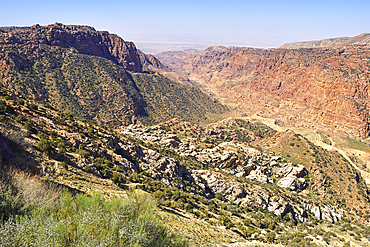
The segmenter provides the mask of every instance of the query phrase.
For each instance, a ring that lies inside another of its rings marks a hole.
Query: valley
[[[29,241],[35,241],[32,231],[40,232],[38,246],[47,246],[46,236],[55,236],[55,241],[79,245],[95,241],[105,247],[103,240],[122,246],[368,246],[370,237],[369,223],[370,215],[370,169],[368,94],[370,52],[364,34],[358,44],[338,44],[344,40],[339,38],[333,46],[313,48],[294,48],[260,49],[237,47],[210,47],[203,51],[192,50],[161,53],[155,56],[138,51],[134,43],[125,41],[118,36],[86,26],[55,24],[46,26],[0,28],[0,163],[2,179],[0,184],[1,218],[0,245],[11,246],[14,241],[24,241],[8,229],[14,228]],[[114,212],[128,206],[137,219],[145,219],[153,228],[136,221],[122,222],[120,230],[101,219],[109,234],[98,232],[89,226],[91,218],[71,223],[64,236],[62,224],[56,228],[53,223],[70,214],[95,216],[83,211],[78,211],[79,205],[97,214],[103,209],[115,223],[123,218]],[[68,199],[75,212],[54,205],[37,212],[38,206],[27,205],[27,198],[33,198],[30,203],[39,203],[24,185],[32,182],[40,191],[42,200],[62,202]],[[47,218],[48,231],[37,229],[26,232],[23,219],[35,220],[34,215]],[[143,237],[128,237],[131,229],[145,229]],[[104,208],[91,207],[93,199]],[[110,236],[110,231],[127,232]]]
[[[211,93],[222,102],[231,106],[242,113],[259,115],[275,119],[287,126],[314,129],[326,135],[356,138],[366,138],[368,129],[368,94],[369,72],[368,57],[369,51],[367,45],[357,45],[355,46],[332,46],[324,48],[292,49],[259,49],[236,47],[210,47],[204,51],[187,54],[181,53],[166,53],[158,54],[159,59],[201,85],[205,91]]]

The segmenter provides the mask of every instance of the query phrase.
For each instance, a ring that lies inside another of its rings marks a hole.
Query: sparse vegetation
[[[163,226],[154,210],[156,204],[164,222],[172,228],[169,218],[177,218],[186,235],[194,245],[210,244],[233,241],[226,238],[202,239],[209,229],[224,237],[232,233],[238,235],[238,240],[256,239],[265,243],[281,243],[288,246],[316,246],[312,238],[320,235],[321,242],[331,244],[335,241],[343,243],[348,240],[360,242],[369,237],[369,230],[362,223],[370,217],[369,195],[364,178],[339,153],[327,151],[314,145],[303,136],[292,132],[277,132],[259,121],[233,118],[206,125],[195,125],[205,120],[211,107],[215,112],[223,112],[227,109],[204,97],[198,89],[175,84],[161,75],[130,73],[106,60],[76,53],[57,47],[55,53],[47,46],[40,56],[52,65],[22,68],[11,77],[19,89],[27,80],[35,89],[42,91],[43,74],[50,75],[44,83],[55,86],[55,98],[49,94],[41,94],[41,99],[47,106],[26,96],[1,87],[0,112],[1,130],[7,139],[0,143],[0,166],[6,171],[11,166],[40,173],[45,181],[19,184],[12,178],[4,176],[0,191],[2,220],[1,241],[10,241],[11,245],[22,245],[23,241],[46,247],[48,236],[54,236],[53,245],[67,246],[80,245],[103,245],[109,241],[111,245],[140,246],[182,246],[187,245],[181,238],[173,235]],[[280,168],[288,163],[304,165],[308,172],[300,177],[308,186],[299,189],[281,188],[275,184],[284,176],[265,172],[267,182],[246,178],[250,168],[266,161],[270,164],[272,156],[281,156],[275,166]],[[138,115],[134,118],[121,115],[119,120],[110,121],[114,115],[110,105],[96,93],[103,91],[104,83],[112,83],[115,87],[104,93],[115,93],[128,95],[139,108],[132,108],[128,105],[116,104]],[[342,221],[330,225],[323,219],[316,219],[309,207],[298,210],[306,210],[307,218],[303,219],[297,216],[296,204],[322,207],[335,207],[342,216]],[[157,139],[118,134],[121,129],[108,128],[118,124],[137,122],[152,124],[174,116],[178,117],[149,128],[142,128],[146,136],[158,131]],[[221,194],[205,180],[214,174],[221,181],[219,185],[231,190]],[[363,151],[368,149],[365,143],[350,139],[344,139],[343,144]],[[81,89],[82,95],[78,100],[71,94],[67,82],[73,82]],[[185,220],[202,225],[195,231],[185,224]],[[65,104],[69,113],[54,111],[60,104]],[[324,143],[333,144],[326,135],[317,133]],[[21,56],[22,47],[13,47],[15,57]],[[68,189],[73,192],[60,192],[52,183]],[[96,108],[85,103],[97,97]],[[262,158],[248,161],[251,156],[259,152]],[[109,123],[107,127],[93,125],[96,120],[101,123]],[[127,200],[117,199],[126,193],[131,194]],[[171,133],[177,135],[161,143]],[[176,147],[181,146],[186,152],[180,152]],[[273,201],[275,213],[270,212]],[[215,152],[223,155],[215,158]],[[198,158],[202,152],[204,158]],[[149,199],[139,194],[154,198]],[[198,176],[193,170],[199,171]]]
[[[132,193],[127,199],[113,198],[108,201],[104,200],[98,193],[91,196],[80,194],[74,195],[66,191],[60,191],[52,187],[48,187],[36,178],[17,172],[13,172],[9,174],[3,174],[0,186],[0,197],[2,202],[0,206],[1,221],[0,246],[21,246],[25,245],[48,246],[98,246],[102,245],[107,246],[188,246],[184,240],[168,231],[154,215],[154,203],[149,199]]]

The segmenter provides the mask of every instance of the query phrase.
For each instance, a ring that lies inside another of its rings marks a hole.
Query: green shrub
[[[33,121],[30,119],[29,119],[25,122],[24,127],[29,133],[35,134],[37,131],[33,126]]]
[[[21,114],[20,114],[14,119],[18,122],[24,122],[28,119],[26,117]]]
[[[115,184],[119,184],[124,182],[124,180],[121,174],[116,172],[113,172],[113,177],[111,179]]]
[[[234,226],[234,224],[228,216],[223,215],[223,216],[220,217],[220,220],[222,223],[226,228],[227,229],[229,229]]]
[[[91,155],[90,154],[88,151],[81,149],[77,149],[79,150],[76,150],[77,155],[78,154],[83,158],[87,158]]]
[[[276,237],[276,233],[274,232],[268,232],[266,236],[267,243],[268,242],[273,243]]]
[[[51,156],[55,154],[55,150],[54,149],[49,141],[45,139],[41,139],[37,144],[37,148],[45,154],[49,156]]]
[[[6,110],[6,106],[7,106],[6,102],[2,100],[0,100],[0,114],[5,114]]]
[[[154,205],[153,201],[137,195],[131,195],[125,200],[114,198],[109,201],[104,201],[100,194],[95,194],[91,197],[83,194],[79,194],[74,197],[69,193],[65,192],[58,201],[58,205],[48,210],[43,210],[35,209],[29,217],[18,217],[13,220],[7,221],[2,224],[0,234],[0,246],[149,246],[187,246],[186,242],[178,236],[173,234],[167,230],[155,216],[153,211]]]
[[[24,105],[25,103],[26,102],[22,99],[17,99],[16,104],[19,105]]]
[[[215,193],[215,198],[222,201],[226,201],[226,200],[223,195],[219,193]]]
[[[15,112],[13,107],[9,105],[7,105],[6,108],[6,112],[10,114],[14,114]]]
[[[56,204],[56,200],[59,194],[58,190],[54,187],[45,185],[40,180],[35,177],[32,177],[24,173],[13,171],[5,173],[1,171],[0,178],[0,224],[10,218],[20,215],[30,214],[34,209],[42,210],[45,208],[54,207]],[[0,231],[0,237],[1,235],[1,229]],[[1,243],[0,246],[4,246]]]
[[[85,171],[90,173],[92,170],[92,169],[91,165],[86,165],[86,167],[85,165],[83,169],[85,170]]]
[[[29,103],[28,108],[35,110],[38,110],[38,106],[34,104],[30,104]]]
[[[61,165],[64,169],[68,170],[68,165],[64,160],[63,162],[62,160]]]

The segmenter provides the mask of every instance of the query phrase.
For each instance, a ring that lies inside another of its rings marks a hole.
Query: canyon
[[[357,138],[367,138],[370,132],[368,111],[370,71],[369,72],[370,47],[364,43],[357,45],[333,46],[322,48],[278,49],[259,49],[236,47],[211,47],[203,51],[188,53],[174,52],[176,53],[166,52],[156,55],[161,61],[200,85],[208,92],[212,94],[222,102],[245,114],[255,113],[278,120],[281,124],[318,130],[327,135],[332,135]]]
[[[95,199],[98,192],[106,202],[135,197],[133,209],[139,209],[145,200],[152,205],[155,221],[167,226],[161,232],[180,234],[181,244],[172,246],[248,246],[252,243],[261,246],[316,246],[339,245],[363,246],[369,243],[370,195],[369,148],[370,120],[369,109],[370,55],[367,34],[354,37],[285,45],[276,49],[212,46],[203,51],[191,50],[163,52],[155,55],[146,54],[136,48],[135,44],[105,31],[96,31],[94,27],[56,23],[48,26],[16,27],[0,27],[0,175],[12,176],[9,171],[28,172],[42,184],[63,188],[76,198],[83,194]],[[7,210],[3,210],[0,204],[0,216],[13,217]],[[7,193],[0,185],[0,196]],[[27,199],[28,192],[18,196]],[[25,218],[33,216],[25,211]],[[0,242],[9,236],[0,236]],[[143,239],[154,240],[153,235]]]

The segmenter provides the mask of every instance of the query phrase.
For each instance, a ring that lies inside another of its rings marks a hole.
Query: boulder
[[[253,180],[257,180],[258,182],[265,183],[273,183],[273,179],[272,179],[268,177],[259,170],[252,170],[247,177],[249,179]]]
[[[311,208],[310,211],[312,213],[315,220],[321,220],[322,218],[321,211],[319,207],[317,206],[315,206]]]
[[[302,177],[306,176],[308,173],[305,167],[301,165],[296,166],[298,167],[293,167],[293,168],[289,174],[288,174],[289,176]]]
[[[307,186],[306,180],[302,178],[298,178],[294,176],[289,175],[289,176],[283,178],[278,181],[277,185],[280,187],[284,188],[288,188],[292,190],[298,190],[298,189],[302,190],[306,188]]]

